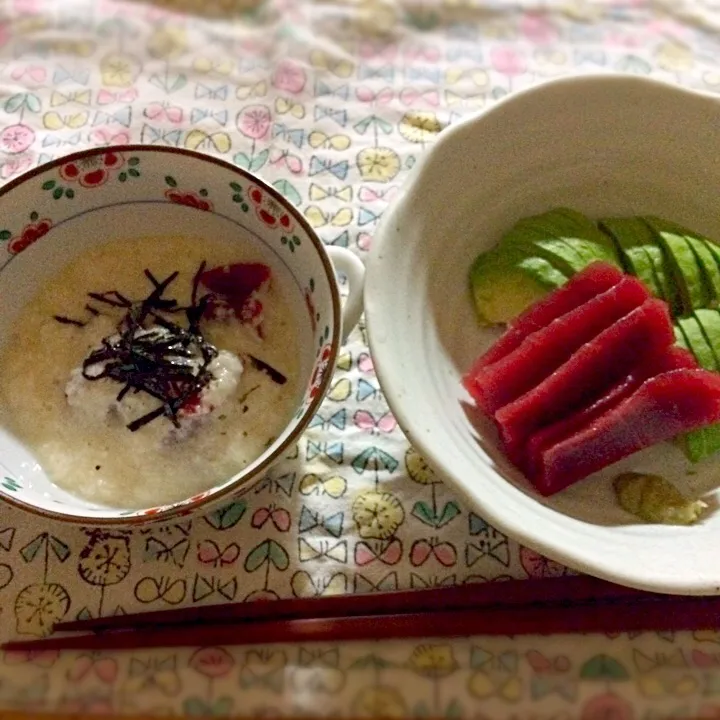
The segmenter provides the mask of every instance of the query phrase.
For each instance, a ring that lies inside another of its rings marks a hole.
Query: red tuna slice
[[[614,286],[528,336],[518,348],[491,365],[484,367],[467,381],[466,387],[481,408],[490,415],[537,385],[566,361],[580,347],[594,338],[601,332],[642,304],[649,296],[648,290],[636,277],[627,276]]]
[[[661,300],[649,299],[582,346],[559,368],[531,390],[498,411],[494,416],[509,457],[516,457],[519,449],[536,430],[562,418],[606,391],[627,373],[629,368],[665,351],[675,340],[667,305]]]
[[[615,407],[635,392],[647,379],[672,370],[697,368],[699,364],[691,352],[676,346],[671,346],[658,356],[650,358],[636,367],[587,406],[560,420],[544,427],[531,436],[521,458],[511,458],[531,477],[537,474],[543,450],[567,438]]]
[[[516,349],[529,334],[543,328],[563,315],[574,310],[597,295],[606,291],[621,281],[624,276],[621,270],[611,264],[595,261],[575,275],[565,284],[528,308],[510,323],[507,331],[475,363],[466,376],[471,377],[478,373],[481,368],[496,362]]]
[[[200,277],[200,283],[218,299],[212,299],[208,306],[211,313],[216,306],[231,308],[237,318],[243,318],[247,311],[246,303],[253,294],[262,290],[271,279],[271,270],[267,265],[260,263],[237,263],[232,265],[219,266],[203,272]]]
[[[720,418],[720,374],[699,368],[674,370],[648,379],[627,399],[579,432],[545,450],[542,457],[538,475],[532,480],[537,490],[544,495],[550,495],[638,451],[697,428],[718,422]]]

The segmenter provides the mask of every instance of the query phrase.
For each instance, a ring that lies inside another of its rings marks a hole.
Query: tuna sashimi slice
[[[492,364],[516,349],[529,334],[543,328],[554,320],[577,308],[595,296],[608,290],[625,277],[620,269],[606,262],[594,262],[572,277],[562,286],[531,306],[511,322],[507,330],[474,364],[466,376],[471,378],[483,367]]]
[[[621,403],[640,387],[647,379],[672,370],[698,368],[698,362],[688,350],[675,346],[669,346],[666,351],[658,356],[650,358],[635,367],[605,392],[578,411],[542,428],[530,437],[526,447],[522,451],[522,457],[513,460],[531,477],[537,473],[543,451],[569,437]]]
[[[538,491],[547,497],[633,453],[691,430],[720,421],[720,374],[703,369],[680,369],[664,373],[647,380],[628,398],[577,433],[545,450],[542,455],[538,474],[531,480]]]
[[[575,352],[561,367],[527,392],[495,413],[495,419],[499,427],[502,440],[510,457],[516,457],[518,450],[536,430],[566,415],[597,397],[627,373],[628,368],[665,351],[674,341],[674,333],[667,306],[662,300],[650,299],[605,329]]]
[[[478,373],[467,379],[465,386],[481,408],[490,415],[537,385],[558,368],[579,348],[648,299],[649,294],[646,288],[637,278],[626,276],[619,283],[526,337],[519,347],[493,364],[480,369]]]

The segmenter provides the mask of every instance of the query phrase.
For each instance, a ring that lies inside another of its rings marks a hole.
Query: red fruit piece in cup
[[[720,421],[720,374],[702,369],[678,369],[648,379],[631,396],[575,434],[545,450],[542,454],[538,474],[531,479],[538,491],[545,496],[559,491],[577,481],[638,451],[702,426]]]
[[[267,265],[260,263],[237,263],[231,265],[221,266],[207,270],[200,275],[200,283],[215,296],[208,305],[208,312],[215,317],[221,317],[226,314],[231,314],[243,322],[254,324],[262,317],[262,303],[253,296],[266,288],[271,279],[271,270]]]
[[[490,415],[536,386],[567,361],[576,350],[592,340],[601,332],[642,304],[649,296],[648,289],[636,278],[627,275],[620,282],[555,320],[543,328],[528,335],[516,349],[496,362],[480,369],[478,373],[467,378],[465,382],[466,387],[481,408]]]

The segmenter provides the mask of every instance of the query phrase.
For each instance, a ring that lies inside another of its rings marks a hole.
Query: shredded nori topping
[[[178,306],[177,300],[165,297],[165,293],[178,276],[177,271],[160,282],[147,268],[144,273],[154,287],[147,297],[136,303],[116,290],[99,293],[88,293],[89,297],[99,303],[127,310],[117,327],[117,334],[103,339],[99,348],[91,352],[84,360],[82,372],[84,378],[90,381],[108,378],[123,385],[117,396],[118,402],[129,392],[144,392],[162,403],[155,409],[128,424],[127,428],[134,432],[153,420],[164,416],[179,428],[178,414],[185,405],[194,399],[213,378],[208,366],[218,354],[217,348],[202,337],[200,322],[209,296],[198,297],[199,273],[194,281],[192,303],[187,307]],[[167,319],[161,313],[185,311],[188,326],[184,327]]]
[[[90,299],[102,305],[125,310],[115,335],[103,338],[100,348],[92,351],[83,362],[82,375],[87,380],[111,379],[123,385],[117,396],[119,402],[130,392],[143,392],[160,401],[159,407],[127,424],[128,429],[134,432],[150,422],[164,416],[179,428],[178,416],[183,407],[194,400],[213,378],[208,366],[218,355],[218,349],[202,337],[201,322],[214,293],[200,294],[200,283],[207,264],[203,260],[193,278],[190,305],[181,307],[175,299],[164,297],[165,293],[179,275],[177,270],[163,280],[158,280],[148,268],[143,272],[154,288],[142,301],[132,301],[117,290],[86,293]],[[258,369],[264,372],[277,384],[286,384],[287,378],[266,362],[252,355],[247,355],[248,360]],[[55,314],[54,319],[63,324],[84,327],[86,322]],[[166,316],[185,313],[187,326],[183,327]],[[102,314],[95,306],[86,303],[85,308],[93,317]]]

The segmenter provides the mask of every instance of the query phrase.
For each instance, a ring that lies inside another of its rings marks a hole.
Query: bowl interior
[[[193,154],[167,153],[140,147],[124,148],[116,167],[112,167],[101,185],[85,187],[64,169],[70,161],[80,167],[97,165],[97,155],[86,153],[43,168],[6,187],[1,199],[4,247],[0,248],[0,296],[4,301],[0,320],[0,349],[20,310],[63,265],[103,243],[130,238],[178,235],[238,242],[246,252],[269,264],[291,310],[298,331],[301,380],[295,418],[264,454],[236,476],[192,499],[192,503],[223,496],[243,485],[241,479],[254,475],[271,458],[279,455],[296,434],[296,428],[312,416],[319,392],[311,381],[319,364],[327,361],[327,348],[337,348],[338,309],[330,264],[318,250],[308,228],[269,187],[226,166]],[[51,482],[25,445],[0,427],[0,495],[34,509],[70,519],[129,519],[146,515],[160,517],[188,504],[188,500],[168,506],[130,511],[94,504],[66,492]],[[22,242],[23,234],[47,221],[46,232],[29,244]],[[56,188],[63,188],[63,195],[52,196]],[[127,175],[130,168],[139,174]],[[92,268],[87,271],[91,283]],[[123,261],[118,257],[119,272]]]
[[[391,406],[411,440],[436,468],[459,487],[490,521],[534,548],[575,567],[632,584],[688,592],[720,592],[720,569],[704,555],[685,558],[678,551],[678,539],[693,534],[693,548],[711,534],[720,535],[720,515],[712,512],[705,522],[690,529],[640,525],[616,506],[610,483],[619,465],[548,499],[540,497],[496,448],[493,430],[474,412],[470,398],[460,384],[461,375],[498,334],[478,328],[467,286],[467,271],[476,254],[492,246],[518,218],[564,204],[593,216],[649,213],[666,216],[720,240],[720,215],[715,210],[720,168],[716,151],[720,137],[720,108],[716,100],[654,82],[617,76],[557,81],[511,97],[485,114],[448,129],[421,163],[400,200],[383,218],[370,261],[366,295],[369,335],[377,371]],[[700,463],[691,477],[682,454],[669,445],[628,458],[621,465],[683,477],[689,492],[701,494],[717,485],[717,462]],[[636,573],[644,565],[646,575]]]

